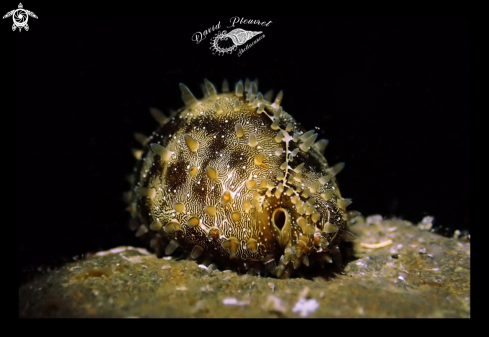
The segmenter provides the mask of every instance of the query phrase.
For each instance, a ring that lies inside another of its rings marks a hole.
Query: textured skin
[[[330,168],[322,152],[326,143],[313,143],[316,138],[313,132],[306,134],[293,117],[280,108],[281,93],[274,103],[265,100],[254,82],[237,83],[234,91],[217,94],[211,83],[206,81],[205,97],[199,101],[183,86],[183,98],[186,105],[167,120],[160,115],[161,126],[147,139],[138,138],[144,145],[142,152],[135,152],[139,159],[136,165],[132,191],[126,195],[132,217],[132,228],[137,231],[136,235],[150,240],[151,247],[160,255],[184,251],[190,252],[192,258],[215,263],[219,266],[255,274],[271,273],[281,277],[288,277],[303,266],[341,261],[338,246],[346,232],[348,218],[345,208],[349,201],[342,200],[334,175],[343,165]]]

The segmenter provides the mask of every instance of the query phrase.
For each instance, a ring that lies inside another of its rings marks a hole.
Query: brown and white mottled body
[[[186,86],[180,85],[185,106],[169,118],[153,108],[152,114],[162,125],[146,139],[138,133],[137,138],[143,145],[143,150],[133,151],[138,159],[132,191],[127,194],[135,235],[150,238],[151,246],[158,252],[171,254],[179,248],[189,252],[192,259],[200,258],[215,262],[221,266],[260,274],[267,271],[284,278],[302,265],[309,265],[310,261],[331,262],[338,254],[338,245],[345,236],[350,234],[346,229],[348,218],[345,208],[351,201],[342,198],[334,177],[343,167],[342,163],[329,167],[323,153],[328,141],[322,140],[316,141],[317,135],[314,131],[304,132],[293,117],[281,107],[282,92],[273,103],[258,92],[256,82],[237,82],[234,92],[227,92],[227,81],[223,86],[223,93],[218,94],[214,86],[206,80],[204,87],[205,97],[198,101]]]

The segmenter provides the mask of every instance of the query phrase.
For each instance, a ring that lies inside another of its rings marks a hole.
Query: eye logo
[[[29,29],[29,27],[27,23],[28,21],[28,17],[30,16],[37,19],[38,17],[33,12],[23,9],[23,5],[19,2],[18,8],[7,13],[3,16],[3,19],[12,16],[13,20],[12,30],[15,31],[17,27],[18,28],[20,33],[23,27],[27,32]]]

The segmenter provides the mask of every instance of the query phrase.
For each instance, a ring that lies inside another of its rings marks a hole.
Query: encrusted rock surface
[[[221,271],[200,265],[193,261],[168,257],[160,259],[140,248],[122,247],[96,254],[82,261],[73,262],[53,271],[45,273],[19,288],[19,317],[317,317],[470,317],[470,243],[454,238],[446,238],[423,229],[406,221],[394,219],[384,220],[379,216],[358,219],[352,231],[359,236],[355,244],[356,259],[346,266],[345,274],[330,278],[315,277],[311,280],[299,278],[283,279],[238,274],[232,271]]]

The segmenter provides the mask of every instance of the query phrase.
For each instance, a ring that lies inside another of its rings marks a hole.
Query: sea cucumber
[[[204,264],[214,263],[218,266],[256,275],[270,274],[284,278],[291,276],[299,270],[342,262],[338,244],[354,237],[346,228],[360,212],[345,210],[352,200],[341,197],[335,177],[344,167],[343,162],[329,167],[324,155],[328,140],[317,140],[318,135],[315,130],[305,131],[291,115],[281,107],[283,92],[279,93],[273,101],[271,92],[264,95],[258,91],[257,81],[239,81],[230,93],[228,81],[224,81],[221,94],[210,81],[205,80],[203,85],[204,97],[199,101],[184,83],[180,85],[185,106],[168,117],[155,108],[150,112],[160,125],[149,137],[136,133],[136,138],[143,147],[133,151],[138,163],[130,177],[131,189],[125,196],[131,216],[131,226],[137,236],[147,240],[158,255],[184,253]]]

